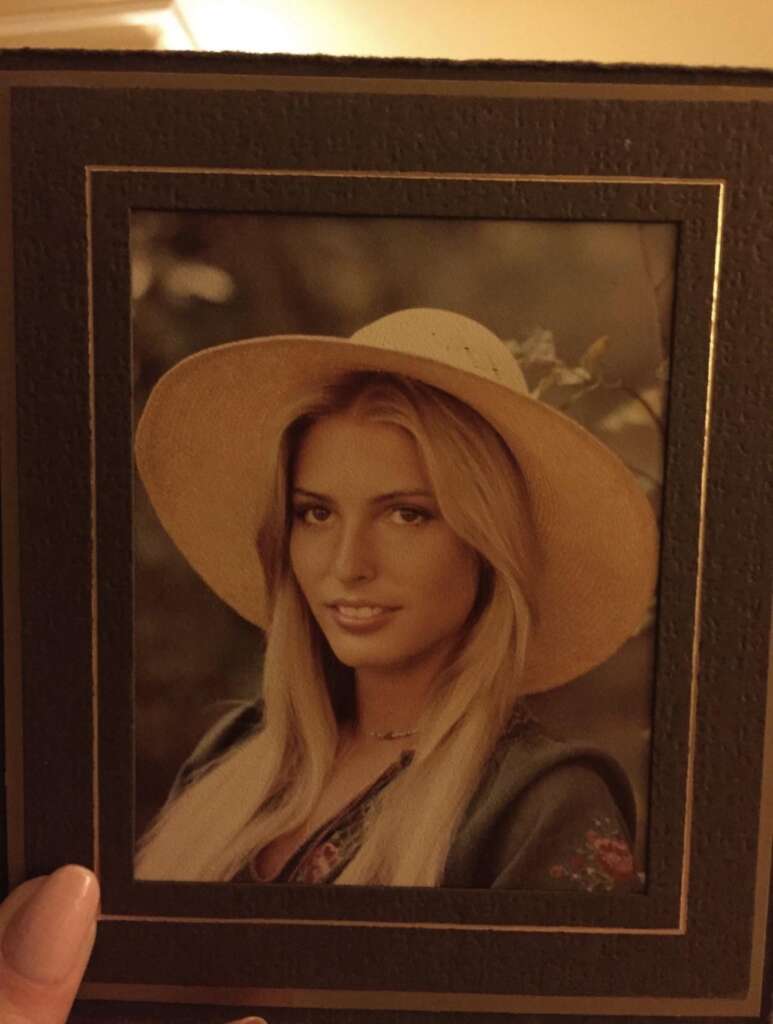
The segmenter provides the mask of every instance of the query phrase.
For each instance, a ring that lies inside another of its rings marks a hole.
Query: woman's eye
[[[430,514],[426,510],[417,508],[405,507],[400,507],[392,510],[390,517],[395,523],[406,525],[416,525],[425,522],[431,518]]]
[[[308,524],[317,524],[325,522],[330,514],[329,509],[321,506],[297,506],[294,511],[295,517],[303,523]]]

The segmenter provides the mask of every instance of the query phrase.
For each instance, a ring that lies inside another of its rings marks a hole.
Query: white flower
[[[522,342],[516,339],[511,339],[504,342],[518,361],[526,365],[538,362],[552,363],[556,361],[556,357],[554,337],[551,331],[541,328],[537,328]]]

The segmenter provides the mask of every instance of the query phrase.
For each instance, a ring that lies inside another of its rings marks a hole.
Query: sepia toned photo
[[[649,768],[659,531],[676,240],[673,224],[133,212],[131,226],[135,438],[136,880],[363,885],[637,894],[647,891]]]

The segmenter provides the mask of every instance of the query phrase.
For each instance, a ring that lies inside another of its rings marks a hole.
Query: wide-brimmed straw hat
[[[657,560],[657,531],[651,507],[633,476],[616,455],[571,419],[530,396],[520,368],[507,347],[488,329],[463,315],[436,309],[406,309],[384,316],[347,337],[283,335],[232,342],[198,352],[173,367],[153,388],[136,432],[137,467],[160,521],[187,561],[225,602],[253,624],[267,626],[263,572],[256,548],[258,493],[273,424],[272,412],[309,388],[351,371],[383,371],[413,378],[448,392],[475,409],[498,431],[520,466],[526,482],[539,558],[539,570],[529,582],[528,598],[536,616],[526,656],[522,692],[542,691],[576,677],[612,655],[641,624],[654,588]]]

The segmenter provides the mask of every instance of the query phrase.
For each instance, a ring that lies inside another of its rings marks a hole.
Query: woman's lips
[[[374,631],[382,627],[398,609],[386,606],[361,604],[357,605],[334,604],[327,607],[339,628],[352,632],[360,633]]]

